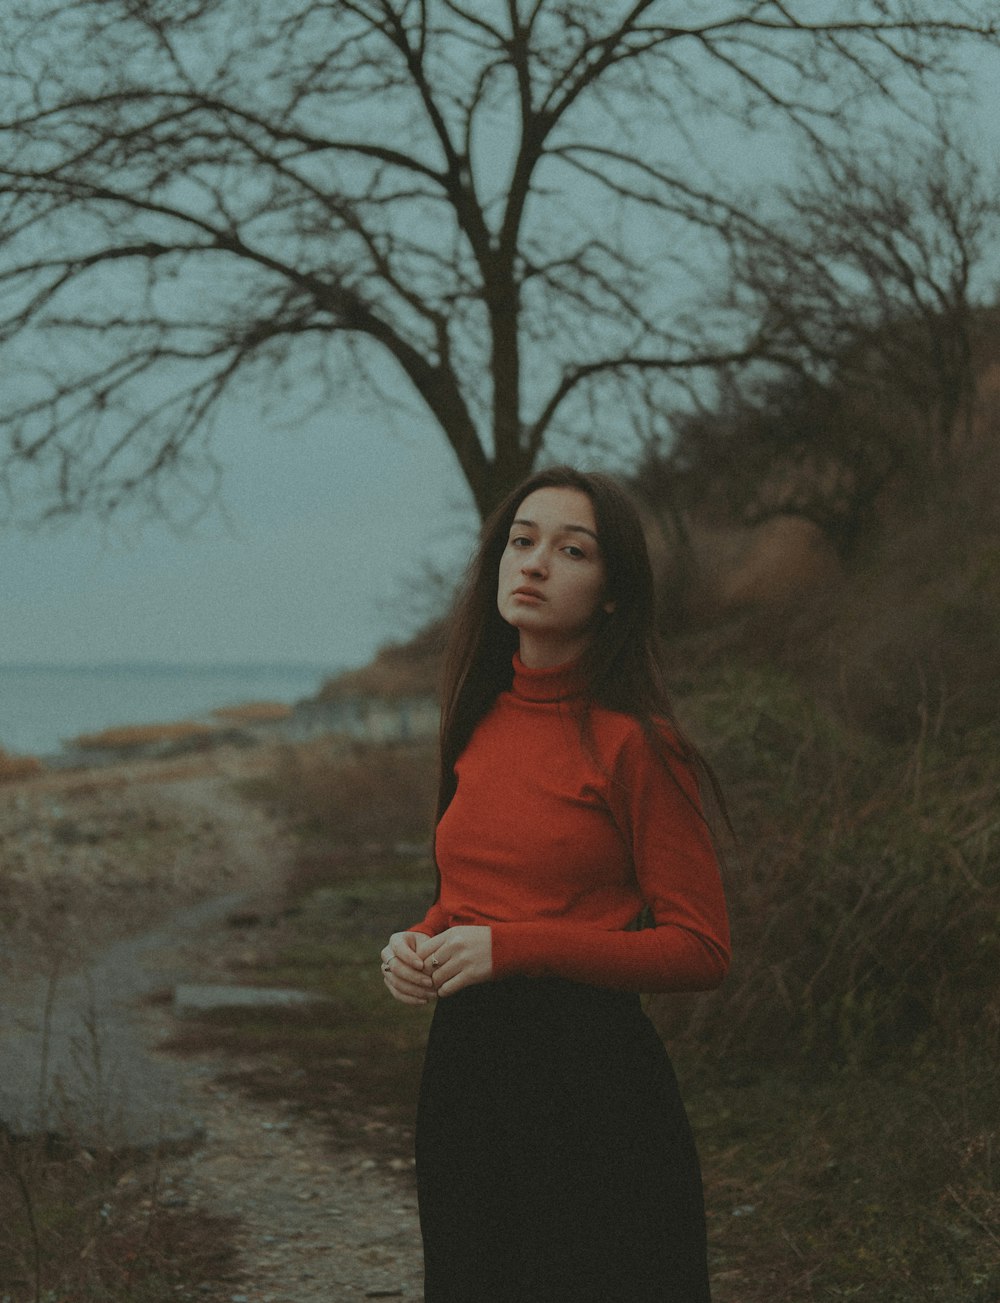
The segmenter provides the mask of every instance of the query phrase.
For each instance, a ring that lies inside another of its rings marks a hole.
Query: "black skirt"
[[[695,1147],[669,1058],[636,996],[553,979],[514,978],[469,988],[438,1003],[429,1036],[417,1118],[416,1150],[418,1192],[425,1261],[425,1303],[709,1303],[702,1182]]]

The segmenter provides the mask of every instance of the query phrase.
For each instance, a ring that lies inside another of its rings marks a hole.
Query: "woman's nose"
[[[522,574],[529,575],[544,575],[547,570],[545,559],[539,549],[534,549],[527,555],[523,559],[521,568]]]

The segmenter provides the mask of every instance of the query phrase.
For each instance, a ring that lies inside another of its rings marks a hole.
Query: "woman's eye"
[[[510,541],[512,547],[531,547],[531,540],[526,536],[515,536]]]
[[[566,553],[576,559],[583,558],[587,555],[582,549],[575,545],[569,545],[564,549]]]

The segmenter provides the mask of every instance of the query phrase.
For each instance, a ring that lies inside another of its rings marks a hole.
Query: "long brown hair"
[[[707,777],[721,806],[721,795],[711,769],[678,726],[661,674],[659,638],[656,626],[653,577],[643,530],[635,507],[621,486],[610,476],[559,465],[535,473],[510,492],[483,524],[478,548],[471,561],[452,616],[443,680],[437,820],[441,818],[456,789],[454,766],[474,730],[501,692],[510,688],[513,678],[513,655],[519,644],[519,632],[502,618],[497,607],[498,568],[518,509],[527,496],[542,488],[566,488],[586,493],[592,504],[613,612],[605,615],[578,663],[583,690],[577,709],[583,743],[590,748],[589,707],[596,704],[635,717],[664,761],[666,749]],[[663,720],[670,724],[670,737],[664,738]]]

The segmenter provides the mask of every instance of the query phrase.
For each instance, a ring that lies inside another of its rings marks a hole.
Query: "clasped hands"
[[[381,953],[383,977],[390,993],[404,1004],[425,1004],[437,996],[448,996],[468,986],[488,981],[492,978],[492,933],[488,926],[462,925],[450,928],[432,938],[413,931],[394,933]]]

